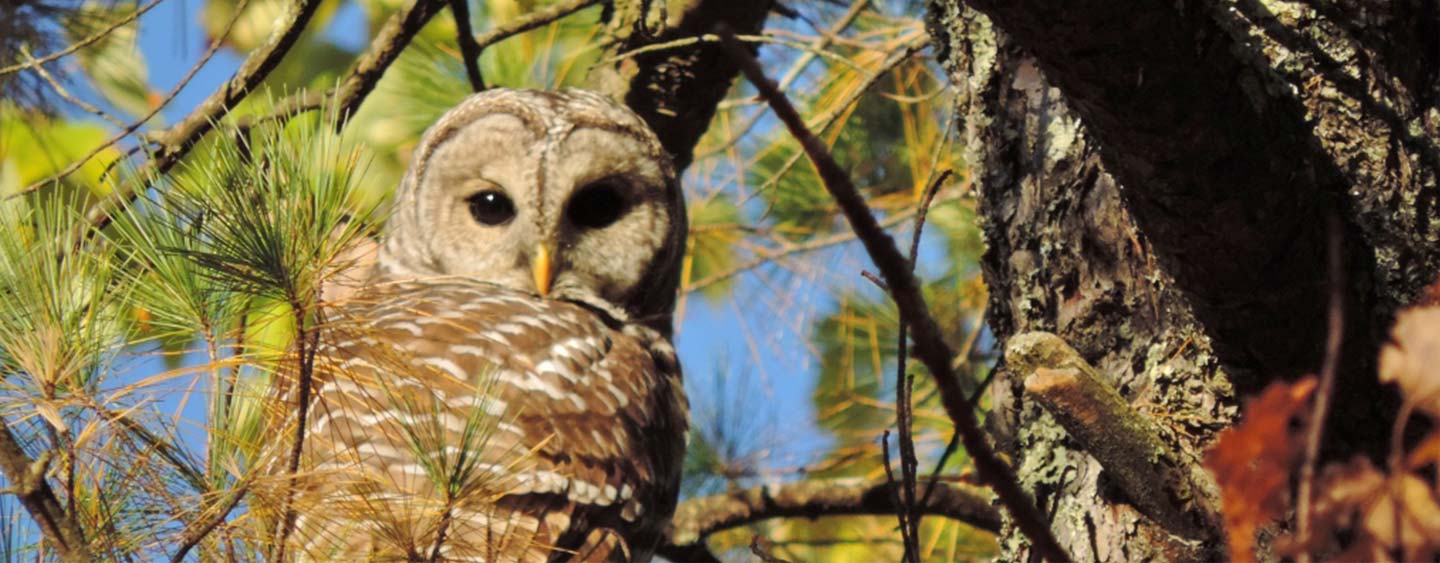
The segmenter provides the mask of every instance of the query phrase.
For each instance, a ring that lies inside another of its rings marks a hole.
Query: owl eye
[[[571,222],[584,229],[598,229],[606,227],[617,221],[625,212],[628,204],[616,185],[602,182],[585,187],[570,200],[567,212]]]
[[[478,193],[467,198],[470,213],[475,220],[485,225],[496,226],[509,222],[516,214],[515,206],[510,198],[501,192],[492,190]]]

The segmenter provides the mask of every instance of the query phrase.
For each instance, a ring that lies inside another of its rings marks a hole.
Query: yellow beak
[[[532,272],[536,290],[541,297],[545,296],[549,293],[553,279],[552,253],[546,245],[541,244],[536,246],[536,250],[532,264]]]

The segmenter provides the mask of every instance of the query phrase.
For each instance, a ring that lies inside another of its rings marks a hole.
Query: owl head
[[[376,270],[384,278],[466,277],[554,299],[573,301],[603,312],[617,321],[643,323],[669,335],[687,229],[683,199],[670,158],[643,120],[625,107],[597,94],[572,89],[557,92],[494,89],[470,96],[445,114],[424,134],[397,194]]]

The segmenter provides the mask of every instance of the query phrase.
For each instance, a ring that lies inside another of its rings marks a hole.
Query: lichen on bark
[[[1105,374],[1133,406],[1158,418],[1178,447],[1194,453],[1235,416],[1235,400],[1228,377],[1216,361],[1207,335],[1154,257],[1121,198],[1121,189],[1102,162],[1091,137],[1034,61],[981,14],[952,2],[933,2],[930,24],[937,48],[956,89],[971,174],[980,194],[980,213],[987,250],[982,262],[991,297],[988,322],[1000,341],[1025,330],[1055,331]],[[996,407],[988,423],[1013,457],[1019,476],[1051,518],[1055,532],[1077,561],[1117,561],[1213,557],[1212,546],[1175,538],[1136,511],[1125,498],[1118,498],[1099,464],[1080,449],[1050,415],[1023,395],[1020,384],[1025,375],[1000,365],[1002,375],[993,389]],[[1003,559],[1021,559],[1027,551],[1023,538],[1008,528],[1002,540]]]

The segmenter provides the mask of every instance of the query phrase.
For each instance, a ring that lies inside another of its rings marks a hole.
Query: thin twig
[[[953,432],[946,446],[937,462],[928,482],[924,493],[921,497],[919,503],[922,506],[928,504],[940,480],[940,474],[951,456],[956,452],[959,446],[959,432]]]
[[[726,39],[724,44],[733,59],[802,146],[826,188],[834,198],[874,262],[884,276],[897,307],[907,318],[916,355],[929,370],[939,389],[942,404],[962,437],[962,443],[970,454],[980,479],[992,488],[1011,514],[1018,528],[1031,542],[1038,555],[1055,562],[1067,562],[1071,559],[1050,531],[1043,516],[1030,497],[1021,487],[1009,466],[1000,459],[981,428],[950,364],[953,353],[943,339],[904,257],[891,238],[880,226],[846,172],[836,163],[823,142],[812,134],[787,98],[765,76],[753,57],[728,29],[718,30]]]
[[[127,127],[124,122],[95,106],[75,97],[64,87],[62,83],[47,71],[41,63],[32,67],[41,77],[61,98],[85,111],[103,119],[119,128]],[[20,46],[20,53],[28,61],[35,60],[26,46]]]
[[[217,509],[208,519],[200,520],[188,527],[175,553],[171,559],[172,563],[181,563],[190,550],[191,550],[207,537],[217,527],[224,522],[246,496],[249,489],[249,482],[239,483],[231,490],[227,499],[217,505]]]
[[[859,275],[883,291],[888,293],[889,289],[885,281],[876,274],[867,270],[861,270]]]
[[[905,548],[903,559],[908,562],[919,562],[919,534],[920,516],[913,513],[916,500],[916,482],[918,463],[914,443],[912,417],[912,402],[913,380],[907,369],[907,343],[908,339],[905,314],[901,311],[899,318],[896,371],[896,410],[903,502],[898,513]],[[919,206],[909,251],[910,270],[913,275],[927,213],[939,188],[950,175],[951,170],[945,170],[927,186]]]
[[[435,541],[428,560],[431,563],[435,563],[442,561],[440,558],[442,547],[447,538],[446,535],[452,523],[454,507],[447,507],[447,508],[441,516],[440,523],[435,534]],[[454,503],[453,498],[450,502]]]
[[[1302,543],[1309,540],[1312,495],[1315,473],[1328,412],[1333,394],[1343,339],[1344,305],[1342,242],[1342,226],[1338,215],[1332,212],[1328,218],[1328,231],[1327,250],[1329,295],[1327,333],[1324,356],[1320,374],[1319,386],[1315,393],[1315,402],[1306,435],[1304,456],[1297,488],[1297,535]],[[1306,562],[1310,560],[1309,553],[1302,551],[1297,557],[1297,561]]]
[[[916,557],[918,553],[918,544],[912,536],[913,524],[913,498],[907,498],[904,491],[905,485],[903,476],[905,463],[902,458],[902,479],[900,486],[896,486],[895,476],[891,466],[891,459],[889,455],[889,429],[885,429],[881,437],[881,444],[882,464],[891,496],[895,506],[895,514],[900,532],[903,546],[902,560],[908,563],[916,561]],[[899,400],[897,402],[897,419],[900,418]],[[914,543],[916,548],[911,550]]]
[[[299,333],[296,339],[297,346],[298,374],[295,391],[296,425],[287,463],[287,475],[296,475],[299,471],[307,432],[316,354],[318,344],[319,330],[312,326],[307,331],[305,322],[308,310],[300,300],[292,296],[290,302],[294,315],[294,321]],[[275,544],[278,549],[277,561],[285,561],[286,542],[293,530],[297,516],[292,503],[297,490],[292,486],[287,488],[285,501],[281,511],[283,515]]]
[[[249,0],[240,0],[235,7],[235,11],[227,22],[220,35],[216,36],[207,50],[160,102],[153,107],[148,113],[130,124],[54,175],[37,181],[6,198],[8,199],[34,192],[46,186],[64,179],[105,150],[126,137],[132,134],[166,107],[209,61],[218,51],[248,5]]]
[[[822,34],[809,44],[810,49],[803,51],[787,72],[779,81],[779,87],[782,91],[787,89],[801,76],[803,72],[818,56],[815,52],[827,49],[832,40],[852,24],[869,4],[870,0],[855,0],[845,13],[832,24],[827,33]],[[732,147],[748,134],[768,111],[768,107],[763,106],[749,116],[743,124],[733,129],[733,132],[726,141],[697,155],[698,159],[727,150]],[[718,108],[724,110],[732,103],[722,102]]]
[[[713,34],[707,34],[678,39],[662,43],[652,44],[621,53],[596,63],[602,65],[608,65],[644,54],[677,49],[700,44],[712,44],[721,42],[721,36]],[[816,55],[851,68],[861,73],[868,73],[868,71],[850,58],[840,54],[814,48],[809,44],[786,40],[766,35],[736,35],[737,40],[749,43],[764,43],[780,45]]]
[[[71,54],[100,40],[122,27],[134,21],[142,15],[160,3],[163,0],[152,0],[132,13],[113,22],[105,28],[59,51],[39,58],[16,64],[0,69],[0,77],[51,62]]]
[[[709,286],[720,283],[737,275],[789,256],[818,250],[856,240],[855,232],[848,230],[798,244],[787,243],[778,248],[756,252],[757,256],[741,264],[713,274],[684,286],[682,291],[687,293],[697,291]],[[889,215],[881,223],[882,228],[890,228],[910,219],[918,214],[918,208],[908,208]],[[965,194],[942,198],[938,203],[942,204],[963,199]]]
[[[478,65],[481,49],[477,43],[473,34],[468,6],[468,0],[449,0],[451,10],[457,29],[457,40],[468,79],[474,92],[480,92],[486,89],[482,75]]]
[[[900,42],[898,53],[879,67],[872,73],[862,72],[864,81],[856,87],[842,100],[832,105],[830,110],[810,120],[812,126],[824,132],[836,123],[841,116],[884,77],[897,68],[929,43],[929,36],[924,33],[918,33],[911,37]],[[790,156],[767,181],[756,188],[750,197],[754,197],[773,186],[797,164],[804,155],[803,150]]]

